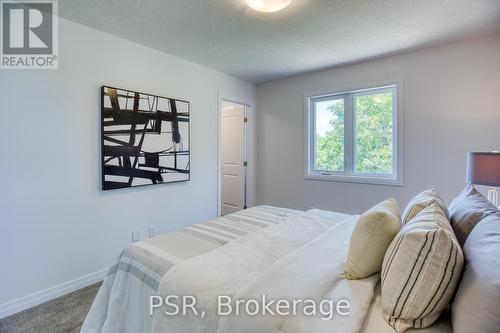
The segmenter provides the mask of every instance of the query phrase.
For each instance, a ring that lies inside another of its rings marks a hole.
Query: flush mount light
[[[246,4],[251,8],[258,11],[263,12],[275,12],[281,10],[290,5],[293,0],[245,0]]]

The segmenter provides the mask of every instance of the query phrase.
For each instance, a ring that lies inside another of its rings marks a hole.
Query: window
[[[397,85],[386,86],[328,95],[314,96],[307,97],[307,135],[306,178],[401,185],[402,161],[398,147],[398,142],[402,136],[398,127]]]

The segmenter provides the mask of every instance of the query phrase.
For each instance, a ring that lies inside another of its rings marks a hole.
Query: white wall
[[[256,94],[255,86],[213,70],[107,34],[61,19],[60,24],[59,70],[19,71],[0,70],[0,263],[0,305],[27,295],[106,268],[125,246],[130,245],[131,229],[139,228],[145,237],[148,225],[157,224],[160,233],[217,216],[217,116],[218,92],[254,102]],[[100,87],[105,84],[150,93],[186,99],[191,101],[192,167],[191,182],[168,184],[104,192],[100,191]]]
[[[387,197],[396,197],[403,209],[409,199],[419,191],[435,186],[448,203],[464,186],[466,153],[470,151],[481,151],[500,150],[500,34],[459,43],[442,46],[320,72],[313,73],[258,85],[259,131],[258,154],[258,202],[268,204],[306,209],[312,207],[350,212],[360,212]],[[404,186],[400,187],[305,180],[303,171],[304,161],[304,94],[362,87],[375,82],[398,80],[404,80],[405,147]]]

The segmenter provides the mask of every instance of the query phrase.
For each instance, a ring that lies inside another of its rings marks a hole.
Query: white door
[[[246,208],[246,110],[246,106],[226,101],[222,101],[221,120],[221,214],[226,215]]]

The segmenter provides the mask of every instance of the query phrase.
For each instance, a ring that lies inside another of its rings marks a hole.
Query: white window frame
[[[327,93],[305,94],[304,102],[305,124],[305,162],[304,175],[305,179],[373,184],[403,186],[403,163],[404,159],[403,150],[403,132],[404,126],[402,92],[402,81],[392,81],[383,83],[373,84],[360,89],[346,89]],[[393,174],[378,174],[356,173],[355,168],[356,151],[355,147],[356,119],[354,112],[355,109],[354,105],[355,97],[389,90],[393,91],[393,124]],[[340,97],[344,98],[345,111],[345,121],[346,125],[352,124],[352,126],[345,126],[344,131],[344,172],[325,172],[314,170],[315,158],[315,135],[316,131],[315,126],[315,102],[332,99],[336,97]]]

